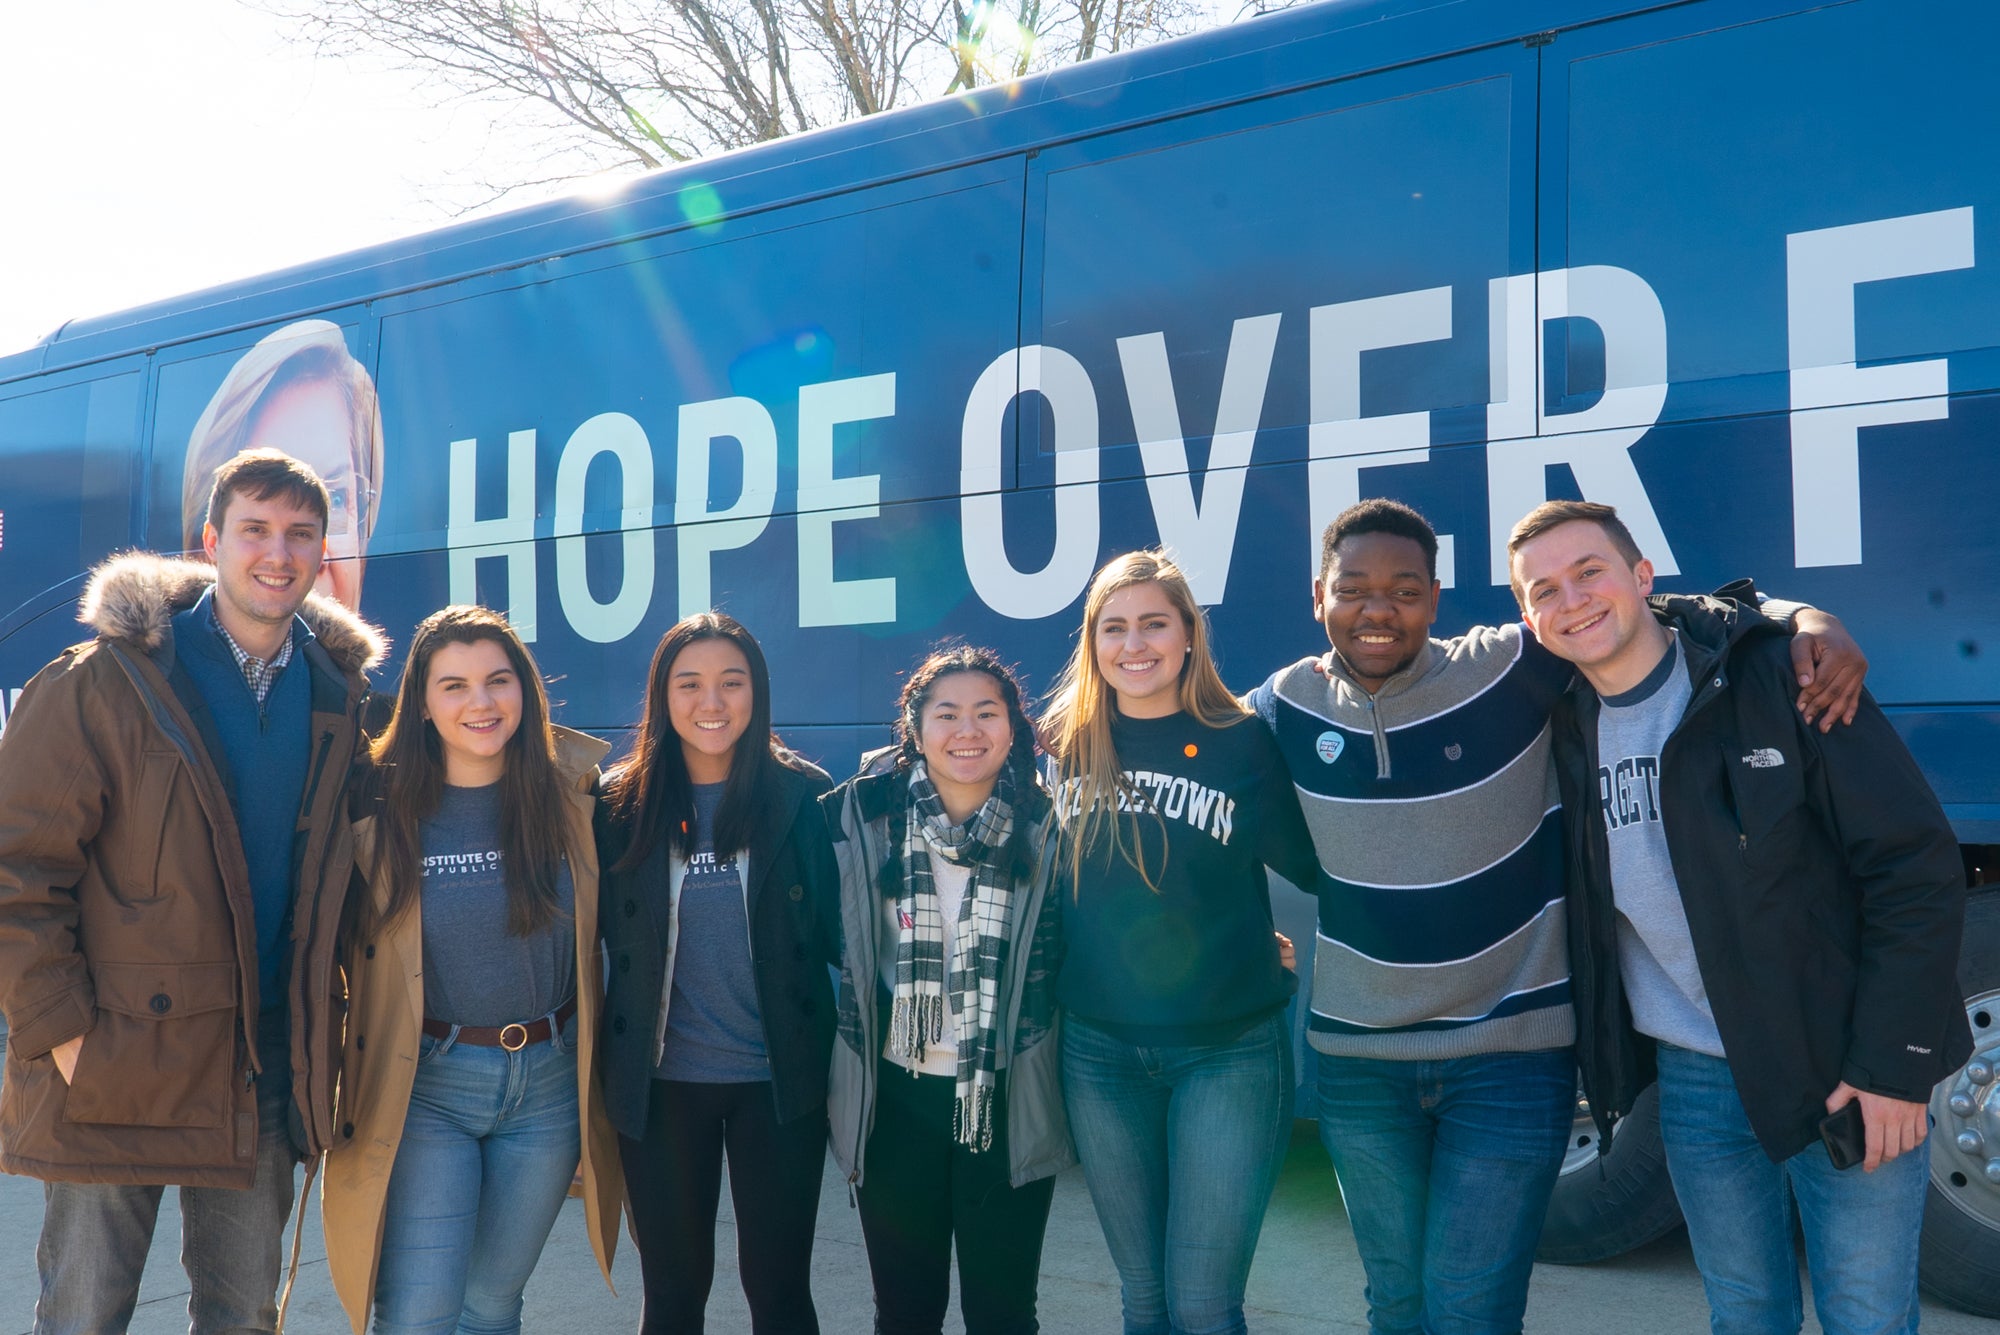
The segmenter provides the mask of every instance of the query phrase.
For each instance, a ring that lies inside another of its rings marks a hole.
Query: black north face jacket
[[[1788,1157],[1815,1141],[1826,1097],[1841,1080],[1872,1093],[1918,1102],[1968,1058],[1972,1041],[1956,982],[1964,893],[1963,866],[1952,831],[1927,782],[1872,697],[1864,696],[1854,723],[1823,735],[1801,720],[1785,631],[1762,617],[1714,599],[1677,599],[1655,615],[1680,632],[1694,689],[1687,711],[1663,748],[1659,784],[1664,827],[1699,966],[1735,1082],[1754,1132],[1773,1161]],[[1586,1096],[1605,1134],[1653,1078],[1652,1042],[1633,1030],[1618,971],[1610,866],[1597,777],[1598,694],[1579,678],[1552,716],[1554,750],[1566,815],[1568,903],[1579,1062]]]

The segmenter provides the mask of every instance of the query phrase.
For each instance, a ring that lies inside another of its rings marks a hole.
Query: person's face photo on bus
[[[1427,642],[1437,611],[1440,585],[1431,572],[1424,548],[1413,538],[1386,532],[1362,532],[1341,537],[1314,589],[1314,610],[1330,641],[1359,685],[1372,692],[1415,660]]]
[[[326,379],[300,379],[280,387],[260,402],[250,420],[247,443],[250,448],[275,448],[309,465],[326,482],[330,503],[326,540],[327,560],[320,573],[317,589],[351,608],[359,608],[366,545],[361,527],[367,509],[366,484],[357,467],[351,441],[352,408],[340,384]]]
[[[182,487],[183,550],[199,548],[207,497],[218,467],[246,450],[272,447],[309,465],[324,480],[330,497],[325,560],[315,587],[354,611],[360,608],[368,547],[377,511],[377,487],[383,468],[383,436],[379,402],[371,376],[349,351],[343,329],[328,320],[304,320],[273,331],[239,357],[214,392],[190,436]]]

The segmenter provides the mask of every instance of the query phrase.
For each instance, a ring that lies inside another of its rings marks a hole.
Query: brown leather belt
[[[576,1002],[573,996],[554,1013],[553,1020],[548,1016],[526,1023],[514,1023],[498,1027],[458,1026],[455,1042],[474,1046],[499,1047],[511,1052],[518,1051],[530,1044],[549,1040],[555,1031],[575,1014]],[[425,1018],[421,1027],[424,1035],[441,1039],[450,1035],[454,1027],[450,1022]]]

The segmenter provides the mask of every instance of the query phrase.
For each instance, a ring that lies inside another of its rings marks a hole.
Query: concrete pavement
[[[1366,1331],[1361,1271],[1331,1171],[1307,1124],[1301,1123],[1266,1225],[1250,1287],[1249,1324],[1255,1335]],[[1537,1267],[1527,1325],[1531,1331],[1575,1335],[1628,1331],[1701,1333],[1707,1329],[1706,1310],[1684,1237],[1678,1233],[1636,1253],[1589,1268]],[[1081,1178],[1073,1171],[1059,1181],[1043,1261],[1040,1301],[1042,1328],[1051,1335],[1118,1331],[1118,1286]],[[618,1294],[607,1291],[587,1247],[579,1201],[567,1205],[526,1296],[526,1332],[627,1332],[636,1328],[639,1303],[637,1269],[627,1238],[615,1266]],[[871,1330],[872,1304],[859,1227],[844,1186],[829,1166],[815,1256],[815,1296],[827,1335],[864,1335]],[[34,1253],[41,1212],[41,1186],[29,1179],[0,1177],[0,1335],[23,1335],[30,1329],[36,1293]],[[178,1264],[178,1217],[169,1191],[134,1323],[133,1335],[174,1335],[187,1329],[185,1279]],[[301,1273],[287,1328],[299,1335],[335,1335],[347,1327],[327,1281],[316,1196],[308,1212]],[[748,1319],[733,1262],[733,1230],[726,1192],[708,1329],[715,1335],[748,1335]],[[1993,1335],[1994,1323],[1927,1303],[1923,1323],[1929,1335]],[[945,1330],[961,1333],[955,1313]],[[1820,1330],[1808,1316],[1806,1331]]]

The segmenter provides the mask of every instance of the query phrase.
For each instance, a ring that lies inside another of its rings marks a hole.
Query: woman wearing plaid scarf
[[[835,837],[844,945],[829,1104],[833,1153],[856,1193],[874,1285],[879,1335],[938,1335],[947,1312],[953,1239],[958,1245],[961,1311],[968,1335],[1014,1335],[1038,1331],[1035,1285],[1056,1172],[1074,1162],[1062,1108],[1052,983],[1058,933],[1052,808],[1034,768],[1034,740],[1013,674],[990,649],[955,647],[932,653],[903,689],[894,769],[855,777],[823,799]]]

